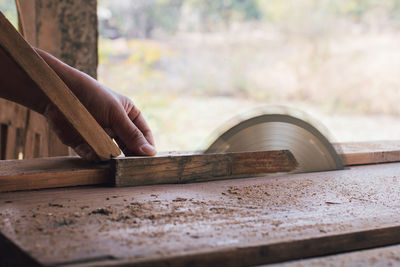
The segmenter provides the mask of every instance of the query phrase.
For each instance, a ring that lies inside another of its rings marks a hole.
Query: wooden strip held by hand
[[[120,150],[112,140],[75,96],[58,76],[36,52],[22,37],[0,11],[0,45],[27,74],[48,97],[52,103],[58,107],[61,112],[71,124],[87,142],[93,149],[100,159],[105,160],[118,156],[120,154]]]
[[[163,183],[181,183],[199,181],[205,181],[213,179],[232,178],[236,176],[248,176],[266,173],[293,171],[298,165],[293,155],[288,151],[268,151],[264,152],[252,152],[217,154],[190,155],[172,156],[142,157],[118,158],[112,160],[113,169],[106,162],[100,165],[87,162],[79,158],[67,157],[24,160],[14,160],[0,161],[0,192],[83,185],[106,184],[114,184],[118,186],[158,184]]]
[[[252,175],[293,171],[297,166],[297,162],[291,152],[287,150],[282,150],[278,151],[242,152],[233,153],[188,155],[172,156],[149,157],[119,158],[112,160],[115,177],[115,186],[129,186],[174,183],[182,183],[204,181],[232,178]]]

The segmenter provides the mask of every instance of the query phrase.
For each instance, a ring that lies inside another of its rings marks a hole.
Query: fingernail
[[[156,148],[149,144],[145,144],[140,147],[140,151],[145,155],[155,155],[157,153]]]

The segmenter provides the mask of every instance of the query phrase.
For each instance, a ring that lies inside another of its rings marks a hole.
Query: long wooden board
[[[278,176],[207,182],[198,184],[145,186],[117,188],[78,188],[6,193],[0,194],[0,231],[30,255],[44,265],[77,266],[179,265],[230,265],[234,266],[270,263],[329,254],[400,243],[400,222],[398,207],[400,200],[400,163],[394,163],[352,167],[348,170],[314,173],[282,175]]]
[[[243,176],[294,171],[297,166],[297,163],[293,155],[288,151],[283,150],[281,151],[271,151],[249,152],[211,154],[173,155],[169,156],[151,157],[121,158],[112,160],[115,177],[114,181],[116,186],[130,186],[171,183],[182,183],[232,178]]]
[[[343,158],[344,165],[350,166],[354,165],[373,164],[379,163],[398,162],[400,161],[400,140],[396,141],[383,141],[361,142],[335,143],[334,146]]]
[[[103,164],[98,165],[88,163],[81,159],[61,158],[49,158],[45,159],[36,159],[20,161],[8,161],[0,162],[0,192],[22,190],[83,185],[92,185],[106,183],[112,184],[115,183],[111,175],[114,171],[108,172],[104,169],[111,165]],[[114,164],[121,161],[122,170],[117,176],[122,177],[121,172],[132,176],[130,183],[140,184],[137,179],[142,179],[143,184],[158,183],[167,183],[188,182],[189,179],[187,175],[192,170],[183,168],[180,176],[177,167],[180,161],[183,167],[185,162],[193,161],[184,167],[192,168],[198,160],[192,161],[187,158],[184,160],[182,157],[192,156],[197,157],[201,152],[183,152],[163,153],[157,158],[138,158],[138,162],[132,163],[137,159],[133,157],[127,158],[116,158]],[[346,166],[381,163],[388,162],[400,162],[400,141],[383,141],[381,142],[343,143],[334,144],[344,161]],[[208,173],[205,168],[210,168],[211,162],[210,165],[203,167],[197,166],[195,170],[200,172],[199,175]],[[216,164],[220,170],[224,167],[215,161],[215,155],[210,158],[203,158],[203,164],[206,159]],[[27,174],[22,171],[30,166],[34,166],[34,173]],[[69,162],[74,162],[73,168],[66,169],[62,166],[71,166]],[[261,173],[260,169],[256,169],[249,174]],[[126,161],[130,162],[128,166],[130,169],[125,169],[124,165]],[[175,170],[171,169],[171,164],[175,164]],[[185,173],[184,179],[178,179]],[[151,164],[155,166],[154,169],[150,168]],[[191,179],[196,180],[193,175]],[[48,169],[52,169],[51,173]],[[153,172],[157,172],[156,176]]]
[[[55,157],[51,158],[47,158],[24,160],[4,160],[0,161],[0,192],[37,189],[73,186],[111,183],[110,178],[112,175],[108,164],[94,164],[76,157]]]
[[[36,52],[24,39],[16,30],[12,24],[8,21],[4,15],[0,11],[0,47],[6,51],[13,59],[27,74],[49,98],[52,102],[61,112],[71,124],[88,143],[93,149],[100,159],[106,160],[117,156],[121,153],[118,147],[106,133],[92,116],[58,76]]]
[[[374,266],[378,267],[383,266],[400,266],[400,245],[395,245],[393,246],[388,246],[380,248],[362,250],[354,252],[345,253],[341,253],[341,254],[302,260],[292,261],[284,263],[274,264],[268,265],[268,267],[315,267],[350,266]]]
[[[297,167],[297,163],[290,151],[268,151],[262,152],[227,153],[214,154],[168,155],[152,157],[141,157],[119,158],[115,159],[110,163],[93,164],[79,158],[67,157],[36,159],[19,161],[15,160],[0,161],[0,192],[83,185],[103,184],[107,183],[119,186],[134,185],[143,185],[163,183],[181,183],[226,178],[233,178],[239,176],[293,171]]]

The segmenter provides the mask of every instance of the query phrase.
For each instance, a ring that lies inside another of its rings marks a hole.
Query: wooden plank
[[[33,266],[31,267],[42,266],[35,259],[28,254],[22,250],[15,244],[13,243],[0,232],[0,249],[1,253],[0,262],[0,266]]]
[[[15,0],[16,6],[17,7],[19,30],[26,40],[33,46],[37,47],[38,43],[37,38],[37,28],[36,23],[37,19],[36,14],[36,1],[30,0],[27,1]]]
[[[0,38],[0,45],[32,79],[39,87],[59,109],[67,119],[88,143],[93,149],[99,157],[103,160],[118,156],[121,151],[76,97],[56,74],[22,37],[9,22],[2,13],[0,15],[0,33],[4,38]]]
[[[383,141],[361,142],[337,143],[334,146],[343,159],[344,165],[350,166],[354,165],[371,164],[393,162],[400,162],[400,140],[398,141]]]
[[[398,204],[400,200],[399,173],[400,163],[352,167],[346,170],[207,182],[198,184],[172,185],[162,185],[116,188],[79,188],[7,193],[0,194],[0,231],[41,263],[45,265],[95,266],[166,265],[253,265],[328,254],[400,242],[400,219],[398,215]]]
[[[93,164],[76,157],[54,157],[52,158],[47,158],[24,160],[6,160],[0,161],[0,192],[37,189],[60,187],[84,185],[101,184],[110,183],[110,167],[106,164]]]
[[[241,176],[245,176],[261,174],[293,171],[297,167],[297,163],[293,155],[288,151],[282,150],[280,151],[242,152],[234,153],[205,154],[191,155],[168,156],[148,157],[134,157],[118,158],[112,160],[114,169],[116,186],[130,186],[145,185],[167,183],[181,183],[207,181],[211,180],[233,178]]]
[[[295,259],[303,259],[323,255],[335,254],[368,248],[373,248],[400,243],[400,226],[387,228],[376,229],[324,237],[290,241],[268,245],[264,245],[260,244],[247,247],[234,247],[218,250],[213,250],[203,251],[196,253],[181,255],[173,257],[167,257],[134,261],[125,259],[121,260],[105,260],[98,262],[86,264],[66,264],[61,266],[67,267],[80,266],[155,266],[250,266],[277,263],[276,266],[282,266],[286,267],[297,266],[317,266],[342,266],[337,264],[340,259],[348,264],[344,266],[370,266],[367,264],[350,265],[347,258],[341,254],[338,256],[332,256],[334,263],[331,258],[316,260],[306,260],[296,261],[282,265],[282,262],[289,261]],[[368,253],[362,253],[358,252],[356,263],[365,263],[364,255],[373,259]],[[379,266],[391,266],[389,265],[376,265]],[[400,260],[396,260],[398,265]],[[382,251],[379,251],[381,256]]]
[[[79,158],[67,157],[28,160],[0,161],[0,192],[22,190],[96,184],[108,183],[120,186],[127,185],[142,185],[160,183],[181,183],[224,178],[231,178],[242,175],[251,175],[276,172],[288,172],[294,170],[297,164],[292,154],[287,151],[268,151],[266,152],[255,152],[197,155],[189,155],[150,157],[119,158],[114,160],[116,167],[111,168],[106,164],[95,164],[89,163]],[[118,169],[117,174],[113,180],[114,168]]]
[[[207,179],[207,175],[213,176],[220,175],[229,174],[229,170],[226,165],[218,164],[218,156],[212,156],[206,160],[206,158],[201,158],[199,152],[174,152],[160,153],[159,157],[151,158],[119,158],[113,163],[121,168],[114,179],[122,178],[122,181],[117,181],[117,185],[123,185],[125,176],[129,176],[131,185],[139,185],[159,183],[170,183],[187,182],[191,179],[195,181],[191,172],[203,179]],[[58,173],[56,171],[52,177],[52,183],[48,182],[41,185],[42,181],[39,179],[34,183],[32,182],[37,178],[21,176],[21,172],[17,168],[23,168],[24,164],[30,165],[30,160],[24,160],[16,165],[10,161],[6,163],[16,167],[13,173],[9,172],[7,176],[1,175],[1,169],[4,165],[0,163],[0,192],[18,190],[24,190],[67,186],[88,185],[101,183],[105,182],[103,175],[102,169],[105,165],[99,165],[100,172],[95,172],[97,165],[88,165],[82,160],[83,163],[75,171],[81,174],[73,179],[63,180],[69,174],[65,174],[62,167]],[[395,140],[388,142],[377,142],[353,143],[335,144],[343,148],[342,154],[346,159],[347,166],[358,164],[398,161],[400,146]],[[37,173],[35,177],[41,177],[41,172],[46,177],[47,167],[39,165],[43,163],[51,165],[52,159],[46,159],[43,161],[37,161],[35,166]],[[68,165],[69,158],[56,158],[54,166],[62,166],[61,161]],[[220,156],[225,164],[229,164],[229,158],[222,159],[225,156]],[[181,172],[177,171],[182,167],[187,170]],[[250,170],[253,174],[261,170]],[[219,168],[212,169],[213,164]],[[232,172],[229,176],[235,176]],[[111,177],[108,182],[112,183]],[[208,161],[208,165],[203,163]],[[7,180],[7,183],[3,183],[3,181]],[[96,173],[100,176],[96,177]]]
[[[318,257],[310,259],[301,260],[284,263],[267,265],[270,267],[309,267],[318,266],[322,267],[335,266],[400,266],[400,245],[394,245],[381,248],[370,249],[347,253],[323,257]]]

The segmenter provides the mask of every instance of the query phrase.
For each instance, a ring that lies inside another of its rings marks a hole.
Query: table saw
[[[8,38],[0,38],[0,45],[39,87],[104,162],[90,163],[78,158],[53,158],[0,162],[0,266],[165,266],[178,265],[202,266],[206,265],[239,266],[283,263],[287,266],[344,264],[357,265],[380,265],[399,264],[400,236],[399,199],[400,142],[389,142],[332,144],[324,134],[310,123],[287,112],[264,113],[244,119],[218,136],[206,151],[162,154],[155,157],[117,157],[121,151],[81,103],[32,48],[1,14],[0,19],[0,33]]]
[[[239,266],[286,262],[287,266],[310,265],[328,265],[342,262],[355,265],[384,265],[398,262],[400,235],[399,203],[400,197],[399,162],[351,166],[335,171],[289,174],[196,183],[141,186],[134,187],[84,186],[42,190],[0,193],[0,247],[2,263],[43,266],[75,266],[188,265],[201,266],[210,264]],[[397,161],[400,154],[400,145],[393,142],[345,144],[343,152],[348,155],[348,162],[369,158],[376,162],[385,161]]]

